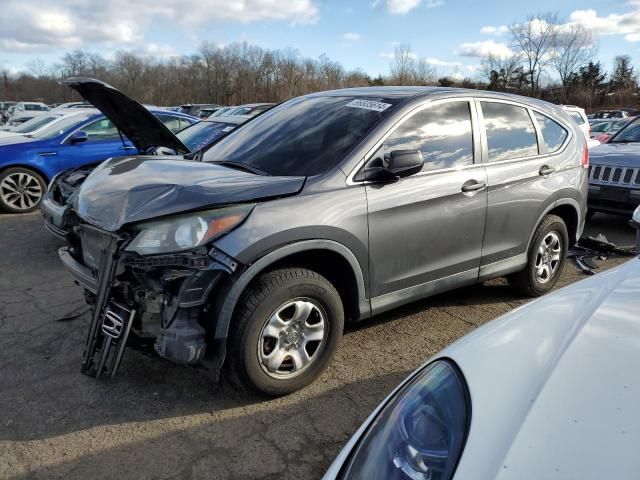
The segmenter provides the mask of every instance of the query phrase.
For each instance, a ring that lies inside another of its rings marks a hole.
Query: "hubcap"
[[[17,210],[27,210],[33,208],[40,201],[43,192],[40,184],[35,177],[27,173],[13,173],[4,178],[0,184],[0,197],[5,204],[10,207]]]
[[[261,366],[266,373],[275,378],[281,379],[294,377],[308,368],[320,355],[325,345],[326,334],[328,330],[326,315],[323,308],[315,301],[309,298],[298,298],[287,302],[279,307],[275,311],[265,323],[260,336],[258,348],[258,355]]]
[[[556,274],[561,259],[562,245],[559,233],[552,231],[545,236],[539,246],[537,251],[535,265],[537,282],[546,283]]]

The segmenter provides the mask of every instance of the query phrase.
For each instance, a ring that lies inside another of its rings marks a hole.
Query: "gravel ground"
[[[80,287],[75,286],[58,261],[56,251],[61,244],[45,232],[39,214],[20,216],[0,215],[0,416],[0,478],[128,479],[249,478],[318,479],[347,440],[380,400],[411,371],[431,355],[469,331],[526,302],[509,289],[503,278],[455,291],[401,308],[354,327],[350,327],[331,366],[312,386],[288,397],[270,400],[238,391],[224,382],[216,386],[197,370],[181,367],[128,351],[116,379],[98,382],[78,373],[88,319]],[[633,244],[633,234],[623,218],[596,214],[588,227],[588,233],[605,233],[609,239],[623,245]],[[585,277],[570,261],[558,285],[565,285]],[[603,270],[628,259],[613,257],[600,265]],[[63,321],[57,319],[80,313],[79,318]]]

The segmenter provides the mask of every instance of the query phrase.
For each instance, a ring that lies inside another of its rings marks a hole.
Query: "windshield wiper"
[[[237,169],[246,171],[258,175],[269,176],[271,175],[267,172],[251,165],[239,162],[233,161],[223,160],[218,161],[209,162],[211,163]]]

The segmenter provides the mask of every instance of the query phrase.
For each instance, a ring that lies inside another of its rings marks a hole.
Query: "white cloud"
[[[447,61],[436,58],[425,58],[424,61],[429,64],[434,66],[453,67],[457,67],[461,65],[461,63],[459,62],[455,62]]]
[[[502,25],[497,27],[495,26],[485,26],[481,28],[480,32],[484,34],[494,35],[498,36],[508,32],[509,29],[507,25]]]
[[[180,56],[180,52],[178,52],[174,47],[165,44],[161,45],[152,42],[145,45],[141,53],[145,55],[150,56],[164,58],[169,58],[171,57]]]
[[[386,0],[386,7],[390,14],[405,14],[417,7],[424,1],[422,0]],[[435,8],[444,5],[444,0],[425,0],[425,6],[428,8]],[[371,4],[375,8],[380,4],[380,0],[376,0]]]
[[[216,22],[229,22],[244,23],[264,21],[281,21],[296,24],[315,23],[318,18],[317,0],[180,0],[138,0],[134,2],[129,0],[58,0],[54,2],[47,0],[3,0],[0,18],[0,49],[5,50],[37,51],[58,48],[77,48],[92,44],[105,44],[123,47],[142,43],[146,29],[153,23],[159,22],[191,28]]]
[[[633,8],[630,12],[619,14],[614,13],[604,16],[599,16],[595,9],[577,10],[571,13],[569,17],[570,23],[579,24],[601,35],[623,35],[626,40],[632,42],[640,41],[640,2],[636,0],[632,0],[625,3]]]
[[[347,32],[342,35],[343,40],[350,41],[356,41],[360,40],[361,36],[359,33],[351,32]]]
[[[392,14],[406,14],[411,10],[417,7],[421,2],[421,0],[387,0],[386,3],[387,10]]]
[[[512,54],[512,52],[506,44],[496,42],[492,40],[485,40],[487,41],[469,42],[463,43],[456,49],[455,53],[458,55],[470,57],[485,57],[491,55],[499,57],[506,57]]]

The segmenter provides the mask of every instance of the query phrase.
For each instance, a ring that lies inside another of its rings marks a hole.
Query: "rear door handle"
[[[486,188],[486,184],[483,182],[479,182],[475,180],[469,180],[462,185],[461,190],[464,193],[477,191]]]
[[[547,165],[543,165],[540,169],[539,171],[539,175],[544,176],[546,176],[550,175],[556,171],[556,169]]]
[[[126,145],[128,146],[124,146],[120,149],[125,150],[132,150],[136,148],[137,147],[131,146]]]

